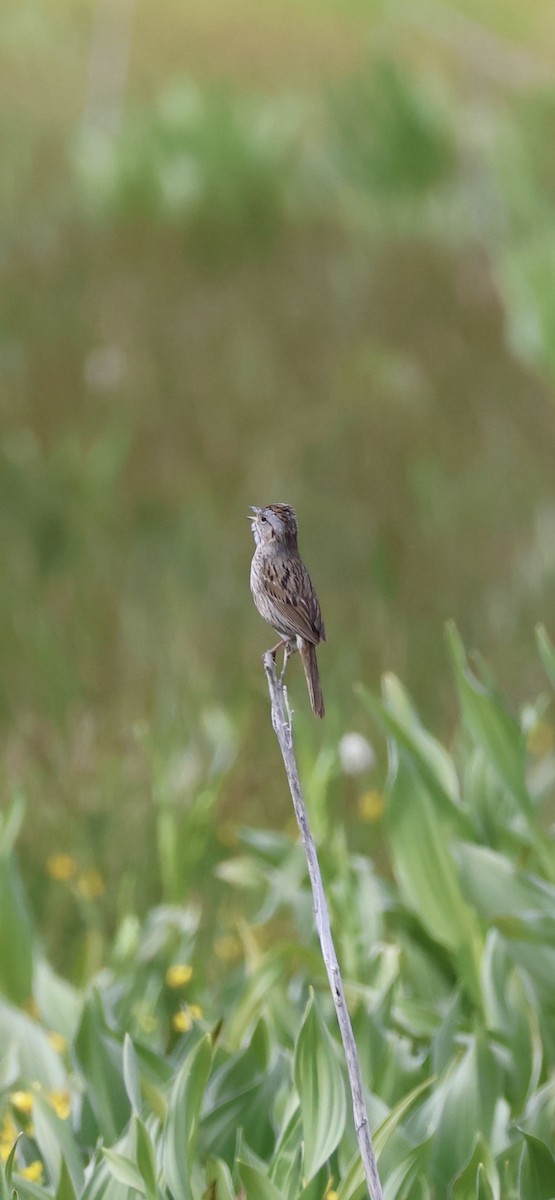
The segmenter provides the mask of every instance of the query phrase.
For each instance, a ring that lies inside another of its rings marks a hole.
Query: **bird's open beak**
[[[251,506],[251,511],[255,516],[256,517],[260,511],[260,508],[255,506]],[[252,522],[253,518],[251,514],[247,518],[247,519]]]

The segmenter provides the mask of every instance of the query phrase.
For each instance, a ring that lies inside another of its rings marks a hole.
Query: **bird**
[[[262,617],[277,631],[281,639],[271,651],[274,659],[278,650],[284,648],[284,670],[290,655],[298,649],[304,670],[312,709],[317,717],[323,718],[325,711],[316,655],[316,646],[327,639],[319,603],[312,582],[298,551],[298,527],[296,513],[290,505],[285,503],[274,503],[262,507],[250,506],[254,517],[249,517],[255,544],[255,551],[251,562],[250,585],[255,606]]]

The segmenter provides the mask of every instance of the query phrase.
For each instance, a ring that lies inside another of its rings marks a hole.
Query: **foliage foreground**
[[[363,702],[388,736],[389,766],[384,815],[388,862],[379,870],[366,856],[350,853],[326,806],[325,774],[334,771],[330,754],[309,773],[307,790],[320,836],[322,861],[367,1095],[386,1200],[551,1200],[555,1195],[553,1144],[555,1035],[555,852],[548,826],[555,779],[555,758],[545,699],[525,709],[520,723],[510,714],[486,668],[474,675],[453,628],[449,640],[461,710],[461,728],[453,756],[425,730],[399,681],[386,677],[381,701],[364,691]],[[348,1200],[365,1195],[334,1021],[322,964],[313,941],[310,893],[298,844],[284,834],[243,831],[243,851],[218,869],[231,898],[251,907],[250,923],[241,927],[243,956],[221,985],[205,987],[204,1006],[186,1002],[200,919],[193,905],[153,909],[143,927],[123,919],[107,966],[83,992],[59,978],[48,964],[35,934],[12,854],[21,814],[17,804],[3,821],[0,851],[0,1083],[2,1098],[0,1197],[75,1199],[230,1200],[238,1196],[264,1200]],[[555,686],[555,652],[542,630],[538,645],[548,676]]]

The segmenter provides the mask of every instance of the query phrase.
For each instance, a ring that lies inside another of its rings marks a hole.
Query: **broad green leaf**
[[[166,1182],[173,1195],[174,1200],[194,1200],[191,1184],[191,1171],[197,1134],[200,1109],[209,1075],[212,1058],[211,1038],[206,1034],[187,1055],[177,1075],[172,1090],[164,1132],[162,1163]]]
[[[527,816],[533,815],[533,807],[525,785],[525,741],[519,726],[504,705],[497,692],[491,685],[485,686],[469,669],[464,648],[454,624],[450,622],[447,627],[447,639],[455,674],[464,723],[473,742],[482,747],[501,778]]]
[[[342,1173],[341,1180],[336,1190],[337,1194],[337,1200],[357,1200],[361,1197],[367,1198],[368,1192],[366,1184],[364,1171],[359,1151],[357,1149],[346,1170]]]
[[[552,925],[552,937],[555,942],[555,887],[532,875],[521,872],[507,857],[487,847],[460,841],[453,849],[458,866],[462,888],[468,900],[475,906],[482,917],[488,921],[507,914],[520,915],[535,911],[542,912]]]
[[[430,1055],[432,1067],[435,1073],[439,1075],[443,1074],[454,1056],[461,1019],[462,1000],[460,990],[454,991],[444,1012],[442,1021],[432,1038],[430,1044]]]
[[[69,1120],[62,1120],[39,1093],[35,1098],[33,1109],[33,1121],[36,1141],[54,1187],[58,1186],[63,1162],[69,1172],[74,1189],[79,1193],[83,1185],[82,1152],[76,1141]]]
[[[302,1124],[300,1108],[295,1098],[295,1106],[283,1129],[275,1148],[270,1171],[270,1177],[277,1187],[287,1196],[298,1196],[300,1187],[302,1167]]]
[[[447,1074],[434,1088],[432,1095],[420,1109],[418,1114],[419,1126],[427,1132],[434,1129],[429,1179],[434,1185],[439,1195],[446,1195],[448,1187],[471,1153],[478,1131],[487,1142],[491,1136],[497,1101],[501,1090],[500,1070],[485,1035],[470,1036],[464,1053]]]
[[[345,1085],[337,1059],[336,1049],[318,1010],[312,990],[296,1045],[294,1060],[294,1077],[300,1100],[304,1142],[303,1173],[306,1180],[310,1180],[329,1158],[341,1139],[345,1125],[346,1111]]]
[[[79,1200],[130,1200],[129,1185],[116,1178],[103,1154],[100,1158],[96,1158],[90,1171],[87,1182]]]
[[[60,1169],[59,1179],[55,1195],[55,1200],[76,1200],[76,1193],[65,1159],[62,1158]]]
[[[236,1193],[230,1171],[226,1163],[219,1159],[211,1159],[207,1165],[206,1171],[207,1195],[213,1200],[236,1200]]]
[[[403,899],[418,917],[432,938],[450,950],[458,952],[466,968],[466,981],[475,998],[479,998],[479,976],[478,967],[482,938],[478,920],[463,897],[449,841],[436,811],[418,776],[399,762],[390,790],[389,802],[386,809],[386,827],[393,868]]]
[[[88,1085],[87,1095],[95,1114],[99,1129],[105,1140],[114,1143],[129,1119],[130,1109],[123,1078],[123,1053],[121,1044],[107,1026],[99,993],[94,991],[84,1007],[76,1040],[75,1047],[79,1063]]]
[[[135,1115],[132,1120],[132,1126],[135,1133],[137,1166],[145,1183],[147,1197],[154,1197],[157,1193],[157,1173],[155,1149],[148,1131],[141,1119]]]
[[[386,1178],[383,1189],[384,1195],[384,1200],[405,1200],[405,1197],[413,1196],[412,1187],[425,1175],[430,1148],[430,1141],[428,1140],[415,1147],[409,1152]]]
[[[505,1066],[506,1076],[505,1093],[514,1111],[521,1111],[527,1099],[536,1088],[542,1071],[543,1055],[541,1032],[538,1011],[530,981],[514,963],[505,945],[496,930],[492,930],[488,936],[483,959],[483,989],[486,1019],[489,1028],[496,1031],[506,1046]]]
[[[238,1161],[237,1166],[239,1176],[244,1187],[246,1196],[251,1197],[255,1200],[285,1200],[283,1194],[259,1167],[243,1161]]]
[[[252,1025],[264,1014],[269,998],[275,990],[276,985],[283,979],[283,963],[281,954],[273,953],[265,956],[260,966],[252,975],[242,993],[236,1008],[230,1019],[227,1029],[227,1044],[231,1047],[239,1048]]]
[[[48,1027],[62,1034],[68,1043],[72,1041],[76,1033],[83,1004],[83,998],[75,988],[65,980],[59,977],[43,957],[35,963],[34,986],[34,998],[42,1020]]]
[[[520,1187],[520,1200],[552,1200],[555,1196],[555,1158],[546,1145],[537,1138],[528,1133],[524,1133],[525,1141],[521,1162],[519,1181]]]
[[[378,1157],[384,1150],[393,1134],[416,1100],[436,1082],[434,1076],[423,1081],[414,1088],[391,1110],[376,1131],[373,1138],[375,1152]]]
[[[141,1174],[137,1166],[134,1162],[123,1155],[111,1149],[103,1148],[103,1154],[108,1166],[108,1168],[116,1180],[125,1185],[133,1189],[143,1196],[147,1195],[145,1184]]]
[[[263,1159],[269,1158],[275,1142],[275,1134],[271,1117],[275,1095],[284,1077],[285,1067],[282,1059],[277,1058],[271,1067],[261,1070],[259,1049],[249,1044],[241,1051],[234,1053],[215,1070],[207,1086],[205,1109],[199,1134],[203,1152],[231,1160],[235,1152],[237,1129],[244,1128],[250,1130],[251,1148]]]
[[[13,1191],[12,1187],[8,1185],[6,1178],[4,1164],[0,1162],[0,1200],[13,1200],[12,1195]]]
[[[476,1142],[469,1160],[455,1178],[449,1195],[451,1200],[501,1200],[500,1180],[491,1149],[481,1136],[477,1135]]]
[[[62,1090],[67,1084],[67,1074],[61,1059],[51,1046],[46,1033],[36,1021],[7,1002],[0,999],[0,1057],[16,1050],[21,1078],[40,1083],[46,1090]]]
[[[411,706],[408,697],[398,680],[392,675],[388,675],[384,684],[384,703],[366,689],[359,687],[359,692],[368,710],[392,740],[399,755],[409,770],[419,775],[423,784],[434,798],[439,810],[445,812],[455,821],[460,837],[469,832],[468,820],[458,805],[459,787],[454,765],[446,752],[424,729]]]
[[[13,1172],[15,1167],[15,1159],[17,1151],[17,1147],[21,1137],[24,1135],[18,1134],[12,1146],[8,1155],[2,1172],[3,1180],[8,1190],[11,1189]]]
[[[49,1193],[45,1186],[30,1181],[19,1174],[15,1173],[13,1182],[14,1186],[9,1200],[49,1200]]]
[[[421,766],[427,779],[432,778],[454,805],[460,803],[460,788],[456,769],[452,758],[441,744],[424,727],[413,705],[407,692],[395,675],[386,672],[382,686],[384,702],[389,712],[396,719],[404,734],[404,740],[408,741],[415,759]]]
[[[518,937],[508,939],[510,930],[505,929],[507,951],[513,959],[529,973],[542,997],[549,1002],[553,1000],[553,981],[555,977],[555,948],[522,940]]]
[[[0,853],[0,988],[7,998],[19,1005],[25,1004],[31,996],[33,975],[33,956],[35,935],[31,916],[26,897],[12,857],[6,853]]]
[[[434,1084],[435,1080],[431,1078],[424,1081],[416,1087],[406,1096],[389,1112],[372,1137],[374,1151],[378,1160],[401,1122],[417,1099]],[[342,1175],[341,1181],[337,1189],[337,1200],[356,1200],[360,1197],[367,1197],[367,1191],[360,1154],[357,1150],[347,1169]],[[423,1148],[428,1144],[423,1142],[416,1149],[421,1156],[426,1156],[428,1151]],[[402,1176],[401,1172],[397,1186],[401,1187]]]
[[[123,1077],[128,1098],[134,1112],[139,1113],[142,1106],[139,1063],[135,1051],[130,1035],[126,1032],[123,1047]]]

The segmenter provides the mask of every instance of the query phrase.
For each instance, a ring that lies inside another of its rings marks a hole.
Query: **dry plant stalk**
[[[262,657],[270,691],[272,725],[280,746],[297,821],[305,853],[313,896],[316,925],[342,1039],[350,1086],[355,1127],[370,1200],[384,1200],[373,1147],[364,1095],[359,1061],[340,971],[331,931],[328,908],[314,840],[311,832],[301,787],[293,745],[292,719],[282,681],[277,676],[273,653],[269,651]]]

